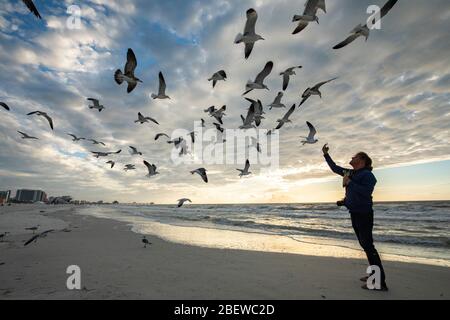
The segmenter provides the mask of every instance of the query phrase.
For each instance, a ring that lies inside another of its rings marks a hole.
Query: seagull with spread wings
[[[315,128],[311,123],[307,121],[306,123],[309,129],[309,135],[306,137],[302,137],[306,139],[302,141],[301,140],[302,145],[309,144],[314,144],[318,142],[318,139],[315,138],[315,136],[317,132]]]
[[[264,83],[265,78],[271,73],[273,67],[273,63],[274,62],[271,61],[267,62],[264,68],[256,77],[254,81],[250,80],[247,82],[246,87],[246,91],[242,94],[245,95],[255,89],[265,89],[269,90],[269,89]]]
[[[160,173],[158,171],[157,173],[157,168],[155,164],[151,164],[148,162],[144,160],[143,162],[145,166],[146,166],[148,170],[148,174],[147,177],[151,177],[156,175]]]
[[[298,24],[296,28],[292,33],[292,34],[296,34],[300,32],[306,28],[310,22],[317,22],[318,25],[319,23],[319,19],[317,15],[317,10],[319,9],[318,4],[319,6],[319,0],[307,0],[303,14],[304,15],[294,15],[292,22],[298,22]]]
[[[51,117],[45,112],[38,111],[34,111],[27,114],[28,116],[31,115],[35,115],[44,117],[48,122],[52,130],[54,129],[53,125],[53,121]]]
[[[284,116],[282,119],[279,119],[277,120],[278,124],[276,128],[275,128],[276,130],[281,129],[286,123],[290,123],[292,122],[289,118],[294,111],[295,109],[295,103]]]
[[[321,87],[326,84],[337,79],[337,77],[326,81],[321,82],[310,88],[308,88],[303,92],[302,96],[302,100],[300,104],[299,103],[299,107],[310,97],[313,95],[317,95],[321,98],[322,98],[322,94],[320,90]]]
[[[239,175],[240,178],[242,178],[242,176],[250,175],[252,173],[249,171],[250,165],[250,163],[248,159],[247,158],[244,169],[235,169],[238,170],[240,172]]]
[[[159,72],[159,83],[158,94],[153,94],[152,92],[151,97],[154,99],[169,99],[171,98],[167,95],[166,94],[166,83],[163,75],[162,72]]]
[[[73,134],[68,133],[66,134],[72,137],[72,141],[75,142],[82,140],[86,140],[86,139],[81,137],[77,137],[77,136]]]
[[[88,105],[89,109],[97,109],[100,113],[104,108],[104,106],[102,105],[100,105],[100,103],[98,99],[91,98],[87,98],[87,100],[92,102],[94,104],[92,105]]]
[[[212,75],[211,78],[208,79],[208,81],[213,81],[213,88],[215,87],[218,81],[226,81],[227,77],[226,72],[224,70],[220,70]]]
[[[138,119],[133,122],[137,123],[139,122],[141,124],[148,123],[150,121],[154,122],[154,123],[159,125],[159,123],[154,119],[150,117],[144,117],[139,111],[138,114]]]
[[[9,106],[5,103],[4,102],[0,102],[0,106],[1,106],[8,111],[10,111],[10,110]]]
[[[364,37],[367,42],[370,33],[370,29],[367,24],[364,25],[360,24],[354,28],[350,33],[351,33],[346,39],[333,47],[333,49],[340,49],[346,46],[354,41],[358,38],[360,37]],[[399,0],[390,0],[385,3],[385,5],[381,8],[380,15],[380,19],[384,17],[394,6],[398,1]],[[373,21],[372,19],[372,24],[375,25],[375,17]]]
[[[133,51],[130,47],[127,52],[127,61],[124,70],[123,74],[120,69],[116,70],[115,75],[114,73],[114,78],[117,84],[121,85],[124,81],[128,83],[127,92],[129,93],[133,91],[139,82],[143,82],[136,77],[134,73],[137,66],[137,60]]]
[[[206,172],[208,171],[204,168],[199,168],[197,169],[189,172],[192,174],[193,174],[197,173],[202,179],[205,183],[208,183],[208,178]]]
[[[301,66],[293,66],[295,67],[291,67],[280,73],[281,76],[283,76],[283,90],[284,92],[287,88],[289,83],[290,77],[290,76],[295,75],[296,75],[295,70],[296,68],[300,69],[303,67]]]
[[[256,11],[252,7],[246,11],[247,20],[244,29],[244,34],[240,33],[236,36],[235,40],[235,44],[244,43],[245,45],[245,59],[248,59],[253,49],[255,43],[259,40],[264,40],[264,38],[255,32],[255,27],[258,16]]]
[[[23,132],[19,131],[17,132],[20,133],[22,135],[22,139],[31,139],[38,140],[38,138],[36,137],[31,136]]]

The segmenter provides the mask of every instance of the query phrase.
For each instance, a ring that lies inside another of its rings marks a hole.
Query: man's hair
[[[372,164],[372,160],[368,155],[368,154],[364,152],[360,152],[356,154],[359,158],[365,162],[365,168],[371,171],[373,170]]]

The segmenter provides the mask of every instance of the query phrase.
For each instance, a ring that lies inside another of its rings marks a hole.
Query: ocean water
[[[174,205],[160,205],[138,206],[127,205],[105,206],[91,206],[83,208],[80,213],[128,222],[136,233],[155,235],[169,241],[210,247],[227,248],[346,257],[365,257],[359,247],[352,229],[349,214],[345,208],[339,208],[334,204],[236,204],[234,205],[188,205],[178,208]],[[384,259],[450,266],[450,201],[437,201],[433,202],[402,202],[376,203],[374,207],[375,213],[374,240],[378,250]]]

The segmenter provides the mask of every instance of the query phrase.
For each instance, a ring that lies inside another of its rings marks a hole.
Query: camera
[[[340,206],[345,206],[345,198],[336,202],[337,206],[342,207]]]

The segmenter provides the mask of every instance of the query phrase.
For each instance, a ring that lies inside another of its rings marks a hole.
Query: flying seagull
[[[126,164],[124,167],[124,171],[134,170],[136,169],[134,164]]]
[[[317,15],[316,15],[318,8],[319,0],[307,0],[303,14],[304,15],[294,15],[292,22],[298,22],[298,24],[296,28],[292,33],[292,34],[296,34],[300,32],[306,28],[310,22],[317,22],[319,25],[319,19]]]
[[[170,97],[166,95],[165,90],[166,92],[166,83],[163,75],[162,72],[159,72],[159,85],[158,94],[151,94],[151,97],[154,99],[170,99]]]
[[[235,44],[244,43],[245,45],[245,59],[248,59],[253,49],[255,42],[259,40],[266,40],[261,36],[256,34],[255,30],[255,26],[258,16],[256,11],[252,7],[246,11],[247,20],[245,25],[243,34],[239,33],[234,40]]]
[[[311,88],[307,88],[302,95],[302,100],[300,104],[299,103],[299,107],[312,95],[317,95],[321,98],[322,98],[322,94],[319,89],[324,85],[328,83],[337,79],[337,77],[332,79],[331,79],[317,84]]]
[[[144,117],[139,111],[138,116],[138,120],[135,120],[135,123],[139,123],[138,122],[141,124],[151,121],[159,125],[159,123],[154,119],[150,117]]]
[[[47,120],[49,124],[51,129],[53,130],[53,121],[51,117],[50,116],[49,117],[47,113],[39,111],[33,111],[35,112],[31,112],[26,115],[30,116],[28,115],[33,115],[35,114],[39,116],[41,116],[47,119]]]
[[[111,160],[107,162],[106,163],[111,165],[111,169],[114,167],[115,163],[115,162]]]
[[[130,154],[133,155],[142,155],[142,152],[140,152],[137,150],[138,149],[132,146],[129,146],[130,150]]]
[[[160,133],[156,134],[156,135],[154,139],[155,141],[157,140],[162,136],[164,136],[168,138],[169,140],[170,138],[167,134],[163,133]]]
[[[276,128],[275,129],[277,130],[282,128],[285,123],[290,123],[292,122],[289,118],[292,113],[294,112],[295,108],[295,103],[284,116],[282,119],[279,119],[277,120],[278,124]]]
[[[121,70],[120,69],[116,70],[114,77],[117,84],[121,85],[124,81],[128,83],[127,91],[128,93],[132,92],[137,85],[138,82],[142,82],[141,80],[136,77],[135,78],[134,72],[137,66],[137,60],[135,55],[132,49],[130,47],[127,52],[127,61],[125,65],[124,72],[123,74]]]
[[[205,183],[208,183],[208,178],[206,172],[207,170],[204,168],[199,168],[197,169],[189,172],[192,174],[196,174],[195,173],[199,174]]]
[[[221,125],[217,123],[213,123],[213,124],[216,128],[216,129],[222,133],[224,132],[224,130],[221,126]]]
[[[283,77],[283,90],[284,92],[287,88],[289,83],[290,77],[292,75],[296,75],[295,71],[293,71],[297,68],[302,68],[302,66],[293,66],[295,67],[291,67],[280,73]]]
[[[167,141],[167,143],[172,144],[174,144],[177,149],[179,146],[184,140],[182,137],[177,138],[172,140]]]
[[[99,100],[92,98],[88,98],[87,100],[92,102],[94,104],[92,105],[88,105],[89,109],[97,109],[100,113],[104,108],[104,106],[100,104]]]
[[[22,139],[33,139],[38,140],[38,138],[36,137],[31,136],[23,132],[19,131],[17,132],[20,133],[22,135]]]
[[[178,208],[183,206],[185,202],[189,202],[191,203],[193,202],[189,199],[187,198],[184,198],[177,200],[178,202],[177,206]]]
[[[367,41],[370,33],[370,30],[366,23],[365,25],[360,24],[354,28],[351,32],[350,36],[349,36],[343,41],[332,48],[335,49],[340,49],[346,46],[351,43],[359,37],[365,37],[366,42]],[[381,8],[380,15],[380,19],[384,17],[393,7],[398,1],[399,0],[390,0],[386,2],[386,4]],[[375,18],[372,23],[375,24]]]
[[[226,108],[226,104],[219,109],[215,110],[209,114],[213,117],[221,124],[223,124],[223,120],[222,119],[225,114]]]
[[[93,142],[94,145],[98,145],[100,144],[104,146],[106,146],[106,144],[104,142],[98,141],[94,139],[87,139],[87,141],[89,141]]]
[[[261,151],[261,146],[257,139],[255,137],[251,137],[252,143],[252,147],[253,145],[256,149],[258,153],[261,153],[262,149]]]
[[[208,81],[213,81],[213,89],[218,81],[222,81],[220,80],[226,81],[227,76],[225,71],[224,70],[220,70],[212,75],[211,78],[208,79]]]
[[[259,127],[261,123],[261,120],[265,118],[262,116],[264,113],[262,104],[260,100],[255,101],[255,100],[247,98],[245,98],[247,101],[251,103],[251,105],[248,110],[247,116],[244,121],[244,118],[243,120],[244,124],[243,127],[248,127],[246,128],[239,128],[242,129],[246,129],[253,128],[256,127],[250,124],[253,120],[258,128]],[[243,118],[242,116],[241,119]]]
[[[204,127],[202,128],[207,127],[205,125],[205,121],[202,117],[201,119],[201,127]]]
[[[286,108],[286,107],[281,101],[281,100],[284,95],[285,94],[281,91],[280,91],[273,102],[269,105],[267,106],[271,107],[268,109],[271,110],[273,108]]]
[[[191,138],[192,143],[195,143],[195,139],[196,133],[195,131],[191,132],[190,131],[189,135]]]
[[[148,241],[149,240],[145,237],[147,236],[143,236],[142,242],[144,243],[144,247],[145,249],[147,245],[151,245],[152,243]]]
[[[263,83],[266,77],[271,73],[273,67],[273,63],[274,62],[271,61],[267,62],[264,68],[256,77],[254,81],[249,80],[246,85],[246,90],[247,91],[242,94],[245,95],[251,91],[255,89],[265,89],[269,90],[269,88]]]
[[[306,122],[309,128],[309,135],[306,137],[302,137],[306,139],[306,140],[301,141],[302,143],[302,145],[309,144],[314,144],[318,142],[318,139],[315,139],[315,136],[317,132],[313,125],[309,122],[308,121]]]
[[[248,171],[250,166],[250,163],[248,159],[247,158],[244,169],[235,169],[241,172],[240,173],[239,175],[241,179],[242,177],[243,176],[249,175],[252,173]]]
[[[155,164],[151,164],[148,162],[144,160],[143,162],[146,167],[147,167],[148,171],[147,177],[151,177],[155,175],[159,174],[159,172],[157,172],[157,168]]]
[[[86,140],[86,139],[81,137],[77,137],[76,135],[68,133],[67,135],[71,136],[73,138],[72,141],[76,142],[82,140]]]
[[[9,106],[5,103],[4,102],[0,102],[0,106],[1,106],[8,111],[10,111],[10,110]]]
[[[28,8],[37,18],[42,19],[42,18],[40,14],[37,9],[32,0],[22,0],[23,2]]]
[[[52,229],[50,229],[34,236],[24,243],[24,246],[26,246],[31,243],[33,242],[37,242],[38,239],[46,237],[49,233],[54,232],[54,230]]]
[[[93,156],[97,158],[102,157],[106,157],[112,154],[118,154],[123,150],[119,150],[116,152],[97,152],[91,151],[92,154],[93,152]]]

